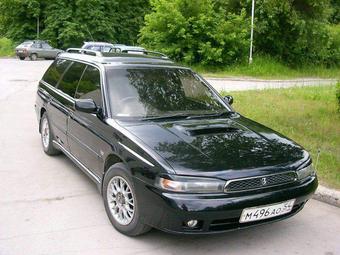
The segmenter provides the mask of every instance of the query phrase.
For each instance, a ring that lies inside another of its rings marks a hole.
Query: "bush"
[[[216,9],[212,0],[191,1],[192,0],[151,0],[151,4],[153,12],[145,16],[145,26],[141,29],[139,41],[145,47],[166,53],[173,59],[190,64],[199,63],[203,65],[221,65],[230,64],[239,61],[247,56],[249,40],[249,21],[246,17],[245,11],[241,10],[238,14],[234,13],[226,13],[220,8]]]
[[[329,65],[333,65],[340,66],[340,23],[339,25],[335,25],[329,26],[330,38],[330,43],[329,52],[328,63]]]
[[[338,110],[340,114],[340,82],[338,82],[336,86],[336,95],[338,106]]]
[[[258,50],[280,58],[286,62],[293,65],[299,65],[304,63],[323,64],[327,63],[329,56],[330,37],[327,25],[327,19],[329,16],[329,0],[301,0],[297,1],[285,0],[274,0],[270,1],[262,0],[257,1],[256,15],[255,44]]]
[[[0,56],[13,56],[14,54],[14,46],[12,41],[11,40],[4,37],[2,38],[0,38]]]

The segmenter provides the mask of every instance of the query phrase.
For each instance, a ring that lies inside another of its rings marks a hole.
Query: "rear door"
[[[30,51],[31,49],[31,53],[33,53],[38,54],[36,55],[40,58],[45,58],[45,55],[43,50],[42,45],[41,43],[35,43],[31,46]]]
[[[96,114],[91,114],[78,111],[73,109],[70,115],[68,126],[68,136],[71,153],[80,161],[95,175],[97,180],[100,181],[101,171],[101,167],[103,164],[103,152],[107,146],[105,142],[101,138],[101,130],[105,128],[106,126],[101,117]],[[98,68],[88,64],[87,66],[77,88],[75,95],[75,99],[93,99],[97,106],[103,108],[103,103],[101,89],[101,81],[100,72]]]
[[[55,58],[55,52],[53,48],[48,44],[46,43],[42,43],[42,49],[44,58]]]
[[[66,60],[62,59],[57,59],[59,60],[54,61],[45,74],[40,82],[40,86],[41,93],[45,95],[50,95],[46,105],[47,116],[48,116],[51,126],[52,132],[54,135],[54,140],[58,141],[61,145],[66,146],[66,140],[67,142],[66,133],[66,117],[67,111],[59,99],[63,93],[56,88],[60,80],[65,72],[71,64],[71,61]]]

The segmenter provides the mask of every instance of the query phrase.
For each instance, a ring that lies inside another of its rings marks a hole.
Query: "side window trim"
[[[109,100],[107,99],[106,90],[106,82],[107,84],[106,77],[106,72],[104,66],[100,65],[97,65],[90,62],[80,60],[78,61],[77,59],[77,62],[85,64],[89,66],[92,66],[99,70],[100,78],[101,93],[103,106],[103,112],[106,117],[111,116],[111,113],[109,107]],[[63,73],[58,82],[54,88],[55,88],[60,85],[59,84],[62,78],[70,66],[68,66]],[[68,61],[73,62],[74,60],[67,58],[60,58],[60,57],[57,59],[62,59]],[[71,97],[59,90],[57,90],[64,94],[65,95],[70,99]],[[76,99],[72,98],[74,102],[74,100]]]

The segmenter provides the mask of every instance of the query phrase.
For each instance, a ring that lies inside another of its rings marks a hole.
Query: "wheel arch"
[[[43,115],[46,111],[47,110],[43,107],[41,107],[39,117],[40,117],[39,122],[39,133],[41,133],[41,120]]]
[[[104,179],[106,174],[110,167],[114,166],[115,165],[119,166],[124,166],[124,170],[125,169],[130,173],[128,169],[128,168],[124,162],[118,155],[114,154],[110,154],[106,157],[104,165],[104,169],[102,179],[100,191],[102,194]],[[119,167],[121,168],[123,167]]]

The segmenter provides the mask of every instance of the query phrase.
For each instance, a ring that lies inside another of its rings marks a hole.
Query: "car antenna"
[[[88,28],[86,24],[85,25],[86,29],[90,36],[92,40],[93,42],[94,40],[94,39]]]

